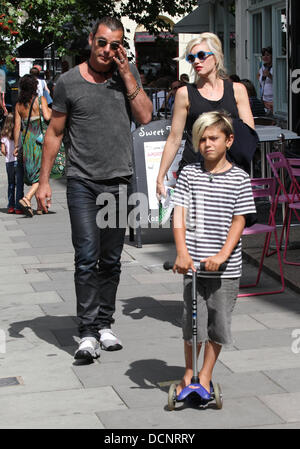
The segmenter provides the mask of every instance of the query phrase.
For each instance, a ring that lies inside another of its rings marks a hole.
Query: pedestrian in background
[[[249,98],[251,110],[254,117],[266,116],[266,113],[263,101],[261,101],[258,97],[257,99],[257,95],[255,87],[251,81],[247,79],[242,79],[240,82],[246,87]]]
[[[37,65],[34,65],[30,70],[30,74],[36,77],[38,82],[37,94],[40,97],[44,96],[46,98],[48,106],[50,106],[51,105],[53,101],[51,95],[50,96],[50,91],[45,80],[44,79],[40,79],[41,66]]]
[[[49,175],[67,125],[70,141],[67,154],[67,198],[72,231],[72,240],[75,251],[75,282],[80,341],[79,346],[75,353],[75,358],[89,362],[100,356],[100,343],[103,350],[112,351],[122,349],[122,342],[111,329],[114,319],[116,295],[121,269],[120,261],[125,237],[126,225],[122,225],[117,222],[124,201],[124,196],[130,187],[133,170],[132,152],[131,115],[138,123],[145,124],[151,120],[152,104],[142,88],[139,75],[136,66],[129,63],[123,43],[124,29],[120,21],[112,17],[104,17],[98,21],[89,36],[89,43],[91,50],[89,59],[60,76],[54,91],[53,114],[45,138],[39,190],[37,196],[40,205],[47,213],[47,205],[50,205],[52,192],[49,183]],[[105,205],[100,199],[109,195],[115,200],[115,224],[104,226],[96,220]]]
[[[24,194],[23,168],[21,163],[18,163],[16,156],[14,154],[14,118],[12,112],[7,114],[1,134],[1,152],[6,158],[6,167],[8,187],[8,214],[14,213],[19,214],[23,213],[19,205],[19,201],[23,198]]]
[[[45,97],[38,97],[37,92],[38,81],[34,75],[25,75],[20,79],[19,86],[19,96],[15,108],[15,118],[14,137],[15,153],[18,154],[21,150],[24,170],[24,183],[31,187],[26,194],[19,202],[24,213],[29,217],[33,217],[33,211],[31,203],[32,198],[35,194],[38,188],[39,183],[42,149],[41,144],[36,140],[42,133],[41,125],[42,127],[41,113],[46,121],[49,121],[51,117],[51,109],[49,109]],[[38,215],[43,212],[38,206]],[[20,134],[22,143],[20,146]]]
[[[271,115],[273,112],[273,79],[272,56],[272,47],[267,47],[262,49],[262,65],[258,73],[258,79],[260,84],[261,94],[261,98],[264,103],[265,107]]]

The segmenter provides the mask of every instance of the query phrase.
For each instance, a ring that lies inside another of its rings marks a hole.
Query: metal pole
[[[197,366],[197,272],[193,271],[192,276],[192,347],[193,369],[193,377],[191,383],[199,383],[198,371]]]
[[[284,156],[285,154],[285,137],[283,133],[282,133],[278,136],[279,140],[279,150]],[[287,203],[286,205],[283,201],[282,203],[282,222],[284,223],[286,215],[286,211]],[[280,172],[280,179],[285,190],[285,182],[283,169],[281,167]],[[286,237],[286,228],[284,228],[283,231],[283,241],[285,241]]]

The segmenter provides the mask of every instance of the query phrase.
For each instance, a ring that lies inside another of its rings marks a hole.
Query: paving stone
[[[3,295],[20,293],[21,294],[23,293],[34,292],[34,290],[31,285],[32,284],[26,283],[21,283],[19,284],[0,284],[0,297],[4,296]]]
[[[134,285],[132,286],[128,285],[124,285],[120,288],[118,289],[117,294],[117,298],[120,299],[126,299],[132,298],[145,297],[145,295],[149,294],[149,297],[154,296],[152,295],[158,294],[169,293],[168,287],[166,287],[161,284],[151,284],[146,286],[144,285]]]
[[[287,392],[268,376],[263,373],[259,372],[231,373],[227,372],[221,376],[215,377],[217,382],[221,385],[224,400],[235,398],[241,398],[257,396],[265,394],[275,394]]]
[[[138,282],[142,284],[169,283],[176,283],[179,281],[181,281],[179,276],[176,276],[174,273],[170,272],[165,272],[167,273],[155,274],[142,275],[140,274],[132,275]]]
[[[281,312],[279,313],[271,313],[253,314],[252,317],[261,323],[265,326],[269,328],[276,329],[281,329],[289,327],[300,327],[300,315],[298,311],[298,313],[292,312]]]
[[[49,303],[43,304],[41,305],[41,309],[48,315],[62,316],[67,315],[71,315],[76,316],[76,305],[75,301],[73,302],[62,302],[61,298],[59,296],[59,302],[53,303],[47,304]],[[56,292],[54,293],[58,296]]]
[[[1,250],[1,256],[2,258],[11,257],[15,257],[16,255],[15,251],[11,249],[12,250],[7,249],[5,250]],[[2,273],[2,270],[1,271]]]
[[[273,425],[257,426],[252,427],[251,429],[259,429],[257,430],[264,429],[281,429],[285,430],[290,429],[300,429],[300,422],[296,422],[298,423],[285,423]]]
[[[32,282],[31,284],[33,288],[36,292],[42,292],[52,290],[58,291],[59,295],[61,290],[70,290],[75,292],[74,283],[74,281],[63,282],[62,280],[56,281],[51,281],[48,277],[48,280],[43,282]]]
[[[289,369],[269,370],[265,370],[264,373],[269,378],[287,392],[291,393],[296,392],[300,392],[299,377],[300,379],[300,368],[295,368],[293,369]]]
[[[266,329],[264,325],[260,323],[249,315],[244,315],[241,314],[237,315],[233,315],[232,318],[232,324],[231,328],[233,333],[241,331],[257,330],[261,330]]]
[[[1,371],[4,377],[12,376],[12,374],[21,375],[23,383],[17,391],[13,388],[8,386],[0,388],[1,403],[4,396],[19,394],[35,393],[61,390],[78,389],[82,388],[82,385],[72,370],[71,367],[73,360],[73,354],[68,354],[65,352],[60,352],[52,345],[43,343],[37,346],[33,346],[30,350],[31,356],[31,364],[28,364],[28,356],[24,357],[21,351],[14,351],[13,355],[8,347],[8,352],[1,366]]]
[[[4,426],[2,427],[0,422],[0,428],[13,429],[17,428],[20,429],[104,429],[104,427],[97,416],[94,413],[90,414],[84,414],[80,412],[65,414],[60,414],[57,416],[51,416],[35,417],[34,422],[30,417],[24,419],[24,416],[21,421],[17,423],[13,423],[9,426]]]
[[[0,258],[0,266],[14,265],[33,264],[37,263],[39,262],[37,258],[33,256],[17,256],[15,257],[8,257],[4,259]]]
[[[261,330],[257,330],[247,331],[247,330],[239,332],[233,332],[233,345],[238,349],[242,350],[249,349],[269,347],[279,347],[291,345],[292,341],[291,336],[292,329],[267,329]]]
[[[16,426],[16,423],[31,420],[33,426],[36,418],[38,420],[49,417],[51,418],[60,416],[76,414],[90,414],[100,410],[107,411],[111,410],[126,409],[125,405],[111,387],[105,386],[105,387],[94,389],[73,389],[57,391],[44,392],[32,394],[14,394],[13,401],[11,396],[1,396],[0,423],[5,423],[6,426]]]
[[[53,243],[52,245],[45,250],[41,248],[34,248],[29,245],[26,247],[18,249],[15,250],[17,255],[22,256],[38,256],[38,260],[39,260],[41,253],[45,253],[48,255],[54,255],[55,257],[60,254],[64,254],[71,251],[71,248],[66,248],[66,246],[58,246]],[[17,243],[14,244],[17,245]]]
[[[282,418],[285,422],[300,422],[300,405],[299,407],[300,400],[300,392],[294,392],[292,393],[288,393],[269,395],[260,396],[259,398],[275,413]]]
[[[16,251],[16,254],[18,254],[18,251],[22,249],[30,249],[30,244],[25,241],[23,241],[19,243],[14,243],[10,242],[8,243],[0,242],[0,251],[6,249],[12,249]],[[21,253],[20,255],[22,255]]]
[[[242,398],[225,400],[223,410],[216,410],[214,404],[210,404],[209,409],[203,410],[198,410],[187,408],[181,410],[171,412],[162,408],[167,402],[167,394],[166,399],[160,407],[149,407],[125,410],[105,413],[100,411],[97,415],[105,426],[114,429],[124,429],[128,428],[145,429],[193,429],[216,428],[231,428],[235,429],[266,424],[281,424],[283,421],[259,400],[255,398]]]
[[[46,273],[36,273],[26,274],[28,273],[20,274],[16,275],[15,273],[5,273],[5,278],[3,277],[0,278],[0,286],[3,284],[10,284],[8,283],[14,284],[38,282],[46,281],[49,279]]]
[[[287,369],[300,367],[300,359],[299,355],[292,352],[291,347],[278,347],[274,348],[253,349],[227,352],[221,352],[219,358],[222,363],[234,372],[259,371],[274,370],[279,369],[283,366]]]
[[[22,292],[22,294],[10,294],[0,295],[0,301],[1,307],[15,307],[21,305],[31,305],[36,304],[51,303],[51,305],[62,302],[62,300],[58,294],[54,291],[46,291],[41,293],[37,292],[30,292],[28,293]]]

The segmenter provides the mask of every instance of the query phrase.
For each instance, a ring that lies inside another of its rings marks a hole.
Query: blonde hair
[[[221,111],[214,111],[201,114],[195,122],[192,129],[192,137],[193,145],[195,152],[199,152],[199,143],[204,133],[206,128],[211,126],[215,126],[219,128],[221,132],[225,134],[226,138],[229,138],[234,132],[231,118],[229,116],[225,111],[219,112]]]
[[[14,117],[12,113],[8,113],[8,114],[5,119],[5,120],[1,134],[1,137],[5,137],[9,139],[9,140],[13,140],[14,138]]]
[[[224,55],[222,50],[222,46],[221,42],[219,38],[215,33],[205,32],[198,35],[200,36],[191,40],[187,44],[186,49],[184,55],[179,59],[185,59],[188,54],[191,53],[192,49],[195,45],[200,45],[198,44],[206,43],[210,51],[212,51],[214,54],[216,65],[217,78],[225,79],[228,78],[227,72],[224,63]],[[197,82],[201,76],[195,73],[195,82]],[[191,73],[195,72],[194,71],[192,66]]]

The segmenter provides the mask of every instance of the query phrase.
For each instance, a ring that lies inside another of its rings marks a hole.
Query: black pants
[[[93,336],[99,340],[98,330],[111,327],[114,322],[113,315],[115,311],[116,294],[121,272],[121,254],[123,247],[126,228],[124,221],[124,214],[127,219],[127,198],[129,187],[126,183],[126,179],[118,178],[104,182],[96,182],[80,178],[68,178],[67,187],[67,198],[72,230],[72,240],[75,251],[75,283],[77,302],[77,314],[79,321],[79,331],[80,337]],[[111,227],[105,226],[98,216],[108,210],[112,221]],[[119,226],[118,217],[122,215],[123,219]]]

